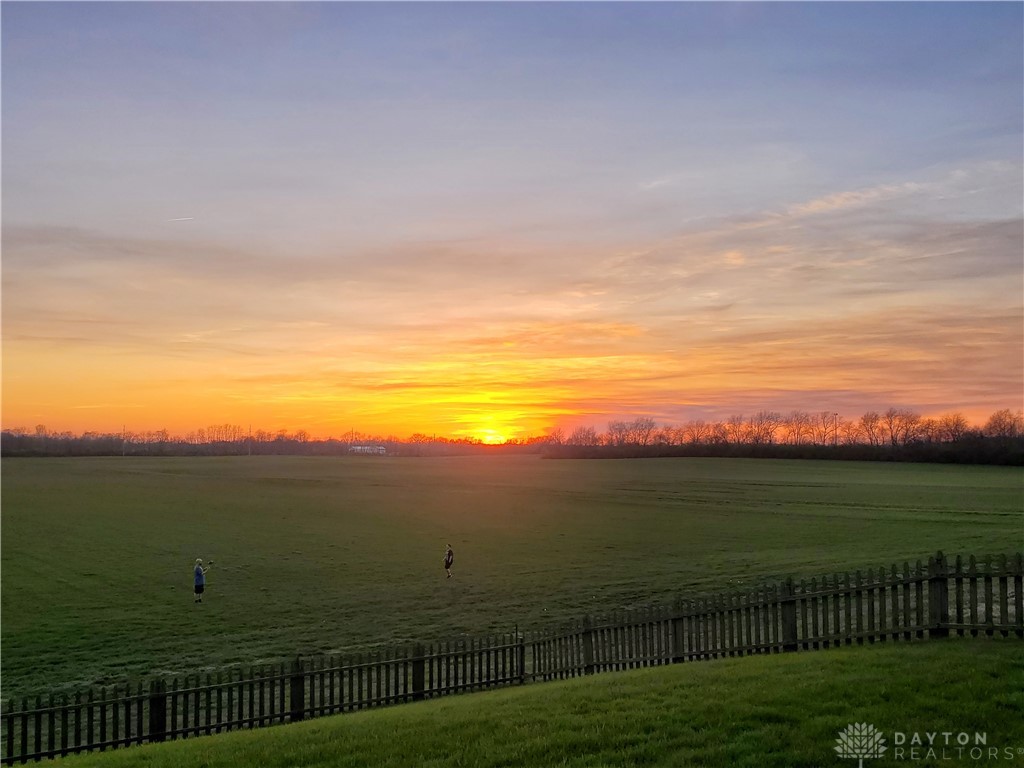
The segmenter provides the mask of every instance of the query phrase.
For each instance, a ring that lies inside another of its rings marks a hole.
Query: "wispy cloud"
[[[889,400],[934,409],[964,401],[994,407],[1022,376],[1019,366],[1023,220],[961,220],[920,216],[916,205],[931,194],[927,185],[912,182],[830,195],[763,218],[763,226],[746,228],[747,216],[720,219],[669,237],[620,248],[583,243],[558,248],[521,241],[400,242],[382,251],[283,258],[275,252],[192,240],[130,239],[72,228],[11,228],[5,231],[5,355],[21,373],[4,390],[31,401],[23,387],[41,388],[24,366],[51,350],[94,380],[67,408],[102,413],[95,391],[107,379],[87,359],[133,360],[154,403],[183,388],[229,412],[265,407],[283,423],[313,404],[340,404],[394,424],[416,412],[436,430],[461,422],[463,412],[514,410],[524,429],[550,418],[611,418],[631,411],[675,416],[726,411],[762,399],[764,407],[793,408],[833,397],[833,407],[854,409]]]
[[[883,185],[870,188],[836,193],[798,204],[789,207],[786,212],[789,216],[799,217],[831,212],[871,203],[886,201],[907,196],[922,191],[925,187],[921,184],[914,182],[907,182],[902,184],[892,185]]]

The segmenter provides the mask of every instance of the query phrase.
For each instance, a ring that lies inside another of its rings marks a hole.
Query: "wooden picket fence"
[[[61,695],[3,701],[0,717],[3,723],[3,763],[7,765],[78,753],[263,726],[495,687],[657,665],[745,655],[799,651],[877,642],[905,642],[967,634],[1024,638],[1023,556],[947,561],[941,552],[922,563],[780,583],[744,592],[727,592],[596,620],[589,617],[559,628],[400,649],[348,658],[320,657],[150,682]]]

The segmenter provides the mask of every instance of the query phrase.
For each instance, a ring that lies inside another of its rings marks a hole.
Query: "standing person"
[[[194,603],[198,603],[202,602],[202,598],[205,588],[205,575],[209,569],[208,567],[204,568],[202,564],[202,559],[197,558],[195,562],[194,571]]]
[[[451,545],[448,543],[444,559],[444,567],[447,573],[447,578],[452,578],[451,567],[453,563],[454,555]]]

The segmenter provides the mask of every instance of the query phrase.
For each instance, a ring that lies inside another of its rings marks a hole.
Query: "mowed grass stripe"
[[[74,768],[147,765],[151,768],[264,766],[348,767],[535,766],[736,766],[792,768],[845,764],[833,752],[838,732],[851,723],[868,722],[885,733],[890,747],[885,759],[870,761],[872,766],[894,765],[892,732],[985,732],[990,747],[1024,747],[1024,648],[1018,640],[949,640],[906,645],[884,644],[807,653],[752,657],[648,669],[455,697],[253,731],[70,758],[61,763]],[[949,759],[917,759],[914,766],[949,765]]]
[[[130,678],[173,675],[265,659],[497,633],[696,595],[792,575],[810,576],[925,557],[931,553],[1009,553],[1022,546],[1021,468],[713,459],[550,461],[530,456],[432,459],[261,457],[6,460],[2,465],[2,668],[5,697]],[[203,606],[191,603],[191,565],[196,555],[215,562]],[[441,562],[446,542],[455,546],[455,578],[446,582]]]

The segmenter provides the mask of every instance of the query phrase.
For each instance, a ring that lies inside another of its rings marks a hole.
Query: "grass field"
[[[1022,547],[1022,474],[1020,468],[710,459],[551,461],[529,456],[429,459],[244,457],[188,459],[21,459],[2,462],[2,671],[4,696],[151,674],[172,674],[264,658],[496,632],[691,595],[787,574],[813,575],[922,557],[941,548],[948,553],[1010,553]],[[191,566],[195,556],[214,561],[205,604],[192,605]],[[440,560],[449,541],[456,551],[455,578],[446,582]]]
[[[768,657],[758,656],[619,673],[400,706],[249,732],[235,733],[66,759],[67,768],[117,768],[121,766],[233,768],[258,765],[264,768],[374,766],[389,768],[460,766],[495,768],[502,766],[632,766],[794,768],[857,766],[857,760],[841,759],[835,752],[837,733],[852,723],[867,723],[882,731],[888,747],[882,758],[863,761],[870,768],[910,764],[916,766],[1015,765],[1024,757],[1024,688],[1024,654],[1019,640],[950,640],[911,645],[881,645]],[[960,758],[954,748],[937,749],[932,759],[922,747],[913,761],[907,745],[901,761],[893,732],[966,734],[986,734],[985,759]],[[989,759],[989,748],[997,749],[998,761]]]

